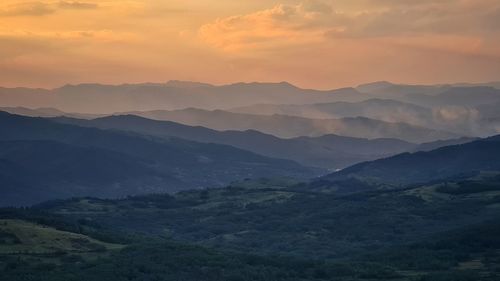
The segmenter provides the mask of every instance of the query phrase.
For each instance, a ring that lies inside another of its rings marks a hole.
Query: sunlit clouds
[[[499,80],[500,66],[500,2],[495,0],[452,0],[398,1],[394,0],[280,1],[255,0],[249,1],[153,1],[121,1],[117,0],[97,1],[8,1],[0,3],[0,84],[6,86],[26,86],[53,87],[68,83],[92,82],[109,83],[142,82],[148,81],[159,82],[171,79],[194,80],[215,83],[229,83],[237,81],[289,81],[302,87],[331,88],[351,85],[374,80],[389,80],[408,83],[443,83],[447,82]]]

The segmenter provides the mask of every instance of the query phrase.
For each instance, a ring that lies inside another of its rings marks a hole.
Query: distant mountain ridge
[[[51,90],[0,88],[0,106],[7,107],[14,107],[21,106],[34,108],[39,107],[55,107],[64,111],[74,112],[105,113],[139,110],[143,111],[161,109],[180,109],[188,107],[197,107],[211,109],[226,108],[242,106],[258,103],[280,103],[285,99],[290,103],[302,104],[312,102],[324,102],[341,100],[350,101],[358,101],[368,98],[352,88],[348,88],[324,91],[308,89],[301,89],[285,82],[277,83],[239,83],[217,86],[203,83],[179,81],[170,81],[166,83],[151,83],[112,85],[90,84],[68,85]]]
[[[390,122],[403,122],[413,124],[414,119],[422,119],[432,115],[431,109],[415,105],[394,100],[384,99],[376,99],[376,98],[358,102],[345,102],[323,103],[300,105],[285,105],[261,104],[227,110],[233,112],[251,114],[276,115],[274,114],[297,116],[307,118],[326,119],[352,117],[358,117],[360,116]]]
[[[7,107],[27,107],[31,108],[46,107],[54,107],[67,112],[81,112],[107,114],[114,112],[135,111],[147,111],[165,109],[171,110],[192,107],[208,109],[225,109],[248,106],[255,104],[302,104],[342,102],[357,102],[375,98],[380,99],[389,99],[429,106],[442,105],[447,92],[466,92],[465,96],[459,97],[456,101],[444,100],[457,105],[465,106],[464,102],[472,102],[479,105],[487,103],[493,99],[498,100],[497,94],[488,92],[500,92],[500,83],[496,82],[472,84],[462,83],[442,85],[411,85],[395,84],[388,82],[377,82],[360,85],[355,88],[344,88],[329,90],[302,89],[287,82],[271,83],[237,83],[226,85],[213,85],[205,83],[173,80],[165,83],[150,83],[109,85],[94,83],[68,85],[50,90],[44,89],[16,88],[0,88],[0,106]]]
[[[431,107],[453,106],[474,107],[500,101],[500,83],[496,82],[489,83],[467,84],[425,85],[414,85],[394,84],[383,81],[361,85],[355,88],[359,92],[370,95],[374,98],[391,99],[411,103],[422,106]]]
[[[27,116],[32,117],[56,117],[63,116],[76,118],[80,118],[89,119],[101,117],[106,115],[95,114],[75,113],[71,113],[65,112],[55,108],[38,108],[14,107],[0,107],[0,111],[6,112],[11,114]]]
[[[371,99],[359,102],[342,102],[296,105],[285,105],[263,104],[230,109],[228,111],[238,113],[268,115],[287,115],[307,118],[326,119],[344,118],[365,117],[387,122],[400,122],[436,130],[448,131],[458,135],[467,136],[489,136],[500,133],[498,125],[489,123],[484,119],[500,115],[496,110],[500,102],[496,102],[496,90],[484,94],[491,95],[493,103],[489,103],[475,106],[469,100],[468,92],[464,92],[466,101],[458,101],[460,97],[460,92],[445,92],[439,95],[442,105],[434,107],[420,106],[412,103],[389,99]],[[456,102],[460,104],[471,104],[470,106],[452,105]],[[428,96],[429,100],[436,98]],[[445,104],[446,99],[451,101]],[[469,98],[474,99],[474,95]]]
[[[396,84],[385,81],[370,83],[351,88],[327,90],[302,89],[287,82],[271,83],[237,83],[226,85],[213,85],[205,83],[173,80],[163,83],[151,83],[108,85],[92,83],[65,86],[51,90],[22,88],[0,88],[0,108],[11,113],[46,117],[63,116],[88,119],[116,113],[130,113],[158,119],[153,115],[162,111],[176,112],[175,117],[159,118],[191,125],[200,125],[220,130],[242,130],[253,129],[281,137],[314,136],[333,134],[364,138],[397,138],[412,142],[423,142],[462,137],[486,137],[500,133],[500,119],[493,105],[500,104],[500,90],[497,82],[471,84],[415,85]],[[214,120],[227,111],[255,115],[274,115],[263,121],[266,117],[231,115],[226,114],[226,125]],[[202,115],[210,119],[206,121],[194,120]],[[315,120],[296,119],[289,116],[311,119]],[[324,121],[319,119],[336,119],[336,121]],[[268,127],[272,124],[276,125],[274,129]],[[252,120],[245,123],[244,118]]]
[[[423,127],[415,126],[403,123],[393,123],[376,120],[364,117],[360,117],[336,119],[312,119],[300,117],[284,115],[274,115],[270,116],[251,114],[233,113],[228,111],[218,110],[211,111],[193,108],[189,108],[182,110],[167,111],[163,110],[144,112],[137,111],[133,112],[117,113],[120,114],[131,114],[140,116],[151,119],[171,121],[192,126],[202,126],[217,130],[247,130],[251,129],[283,138],[290,138],[302,136],[316,137],[324,135],[333,134],[351,137],[372,139],[379,138],[394,138],[417,143],[444,139],[457,138],[455,134],[428,129]]]
[[[115,115],[89,120],[60,117],[52,119],[58,122],[77,125],[126,131],[165,138],[176,137],[200,142],[224,144],[236,147],[270,157],[293,160],[304,165],[332,169],[341,169],[356,163],[385,157],[409,151],[429,150],[449,145],[469,142],[478,139],[468,138],[452,139],[420,144],[415,144],[397,139],[382,138],[376,139],[368,139],[348,137],[336,135],[325,135],[317,137],[300,137],[285,139],[280,138],[254,130],[238,131],[219,131],[199,126],[195,127],[169,121],[155,120],[133,115]]]

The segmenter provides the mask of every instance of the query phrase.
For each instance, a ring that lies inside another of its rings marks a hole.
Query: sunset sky
[[[500,0],[307,0],[301,1],[239,0],[173,0],[125,1],[117,0],[43,1],[1,0],[0,5],[0,86],[55,87],[68,83],[96,82],[109,83],[164,82],[171,79],[200,81],[218,84],[246,81],[287,81],[302,87],[327,89],[380,80],[408,83],[480,82],[500,80]]]

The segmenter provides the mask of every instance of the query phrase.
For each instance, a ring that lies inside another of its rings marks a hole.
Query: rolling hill
[[[413,241],[422,241],[428,235],[487,221],[498,216],[498,179],[498,175],[477,181],[449,181],[467,190],[463,194],[444,188],[445,184],[424,185],[396,191],[373,189],[346,196],[318,191],[306,185],[300,186],[272,180],[246,181],[221,189],[182,192],[171,196],[163,195],[140,196],[121,200],[100,200],[76,199],[43,204],[34,208],[73,218],[88,218],[95,223],[120,232],[129,232],[147,235],[162,235],[168,228],[170,237],[182,241],[189,241],[208,246],[241,250],[257,254],[276,254],[303,257],[311,256],[324,258],[337,259],[347,255],[353,256],[369,249],[381,249],[387,246],[404,244]],[[488,184],[490,189],[479,188]]]
[[[0,111],[1,111],[17,115],[20,115],[32,117],[58,117],[63,116],[77,118],[89,119],[101,117],[106,115],[91,114],[79,113],[70,113],[59,110],[55,108],[37,108],[15,107],[0,107]]]
[[[317,171],[300,165],[292,161],[269,158],[229,146],[195,142],[176,138],[162,139],[130,133],[110,131],[62,124],[41,118],[34,118],[0,113],[0,130],[5,133],[0,136],[1,145],[0,152],[1,165],[7,167],[7,171],[0,174],[9,185],[2,185],[3,194],[20,200],[3,202],[12,205],[38,202],[52,198],[97,195],[108,197],[121,197],[133,194],[171,192],[183,189],[220,186],[235,180],[251,177],[276,176],[308,177],[316,175]]]
[[[382,171],[389,160],[393,172],[404,172],[412,179],[422,175],[434,181],[423,184],[411,184],[394,189],[394,173],[380,174],[380,181],[364,182],[360,172],[359,182],[351,181],[353,185],[365,185],[360,189],[353,188],[348,194],[317,188],[317,182],[303,183],[288,180],[264,179],[235,182],[224,188],[183,191],[173,194],[153,194],[116,199],[76,198],[50,201],[28,208],[0,208],[0,265],[3,279],[10,281],[26,280],[41,275],[45,281],[68,280],[130,280],[173,279],[181,277],[185,280],[338,280],[342,281],[383,280],[413,281],[438,280],[464,280],[493,281],[499,278],[500,246],[499,234],[500,176],[498,153],[499,136],[425,152],[394,156],[409,161],[403,167],[391,162],[391,158],[374,161],[377,165],[365,167],[366,163],[344,169],[374,172]],[[31,163],[26,156],[6,146],[4,153],[20,163]],[[438,170],[444,178],[428,176],[431,169]],[[335,187],[336,182],[323,179],[323,183]]]
[[[95,127],[103,129],[112,129],[133,132],[165,138],[175,137],[207,143],[213,143],[229,145],[270,157],[293,160],[307,166],[312,166],[335,170],[360,162],[385,157],[418,148],[417,145],[395,139],[372,139],[374,140],[345,137],[334,135],[327,135],[319,137],[303,137],[284,139],[253,130],[239,131],[218,131],[202,127],[194,127],[168,121],[159,121],[132,115],[124,115],[120,116],[112,116],[88,120],[65,118],[52,119],[59,122],[83,126]]]
[[[500,135],[488,138],[479,140],[463,144],[448,146],[426,152],[406,153],[383,159],[357,164],[335,173],[323,177],[323,180],[335,182],[350,179],[357,179],[363,181],[385,183],[393,185],[407,185],[441,180],[483,171],[500,171]]]
[[[58,230],[54,228],[39,224],[17,219],[0,219],[0,255],[26,253],[32,255],[48,255],[63,252],[76,254],[95,253],[103,252],[107,250],[117,250],[124,247],[122,245],[107,243],[80,234]]]

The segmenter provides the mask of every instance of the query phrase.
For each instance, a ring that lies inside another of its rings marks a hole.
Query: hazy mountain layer
[[[432,111],[428,108],[392,100],[374,99],[354,103],[348,102],[322,103],[317,104],[297,105],[284,105],[262,104],[231,109],[228,111],[239,113],[269,115],[274,115],[274,114],[295,116],[318,119],[326,119],[350,117],[357,117],[359,116],[391,122],[403,122],[415,124],[415,120],[422,120],[432,116]]]
[[[231,112],[251,114],[271,115],[276,114],[296,116],[310,118],[330,119],[335,118],[360,117],[358,116],[389,122],[401,122],[434,129],[452,132],[459,135],[478,136],[489,136],[494,135],[500,132],[496,127],[491,125],[486,119],[496,116],[500,116],[495,110],[499,104],[489,104],[476,107],[468,106],[459,106],[451,105],[439,106],[431,108],[394,100],[382,99],[372,99],[364,101],[351,103],[352,102],[344,102],[326,103],[302,105],[281,105],[263,104],[230,109]]]
[[[313,137],[331,134],[353,137],[373,139],[378,138],[394,138],[417,143],[425,142],[456,137],[456,135],[402,123],[397,123],[385,122],[364,117],[333,119],[312,119],[300,117],[283,115],[275,115],[271,116],[247,114],[235,113],[220,110],[210,111],[198,109],[184,109],[186,110],[164,111],[136,112],[128,112],[131,114],[158,120],[167,120],[193,126],[202,126],[218,130],[247,130],[251,129],[274,135],[279,137],[288,138],[303,136],[308,136]]]
[[[13,114],[26,116],[33,117],[56,117],[63,116],[75,118],[89,119],[101,117],[106,115],[95,114],[75,113],[70,113],[59,110],[55,108],[37,108],[31,109],[33,108],[19,107],[0,107],[0,111],[7,112]]]
[[[167,138],[172,137],[177,137],[201,142],[225,144],[254,152],[266,156],[293,160],[304,165],[320,167],[333,170],[346,167],[359,162],[380,158],[411,150],[417,149],[418,145],[395,139],[372,139],[374,140],[345,137],[334,135],[327,135],[319,137],[302,137],[287,139],[283,139],[253,130],[241,131],[218,131],[202,127],[193,127],[167,121],[153,120],[131,115],[105,117],[92,120],[61,118],[53,119],[59,122],[108,129],[116,129]]]
[[[324,91],[303,89],[298,88],[286,82],[278,83],[238,83],[229,85],[217,86],[201,83],[177,81],[171,81],[167,83],[152,83],[113,85],[91,84],[69,85],[51,90],[35,89],[18,89],[0,88],[0,106],[9,107],[16,107],[21,106],[34,108],[39,107],[54,107],[69,112],[104,113],[123,111],[167,109],[180,109],[188,107],[197,107],[211,109],[226,108],[250,105],[256,103],[281,103],[285,100],[289,103],[301,104],[315,102],[348,101],[359,101],[368,97],[351,88]]]
[[[500,82],[472,83],[463,83],[441,84],[428,85],[404,84],[399,84],[393,83],[386,81],[377,81],[375,82],[367,83],[359,85],[354,88],[360,92],[372,95],[379,95],[381,98],[384,93],[386,97],[395,96],[401,96],[407,94],[421,94],[436,95],[452,88],[466,88],[485,87],[489,87],[497,89],[500,89]]]
[[[113,85],[91,84],[69,85],[52,90],[19,88],[0,88],[0,106],[11,113],[45,117],[62,115],[61,111],[70,112],[63,115],[78,118],[93,118],[92,114],[109,114],[115,112],[128,112],[162,110],[181,110],[187,108],[199,108],[207,110],[221,109],[241,113],[265,115],[289,115],[314,119],[332,119],[364,117],[394,123],[405,123],[440,131],[450,132],[457,136],[486,137],[500,133],[500,124],[491,112],[491,105],[500,103],[500,90],[497,83],[436,85],[407,85],[378,82],[358,86],[356,89],[348,88],[325,91],[302,89],[285,82],[277,83],[240,83],[218,86],[198,82],[170,81],[166,83],[150,83]],[[402,138],[409,141],[433,141],[444,137],[432,137],[422,140],[400,137],[395,134],[362,134],[353,132],[343,133],[329,130],[318,133],[307,131],[290,134],[276,134],[283,137],[300,136],[314,136],[331,133],[350,136],[371,138],[384,137]],[[206,126],[218,129],[251,129],[253,126],[213,127],[208,124]],[[34,111],[25,108],[41,108]],[[194,126],[198,123],[186,123]],[[350,128],[357,124],[348,124]],[[267,129],[265,133],[273,133]]]

